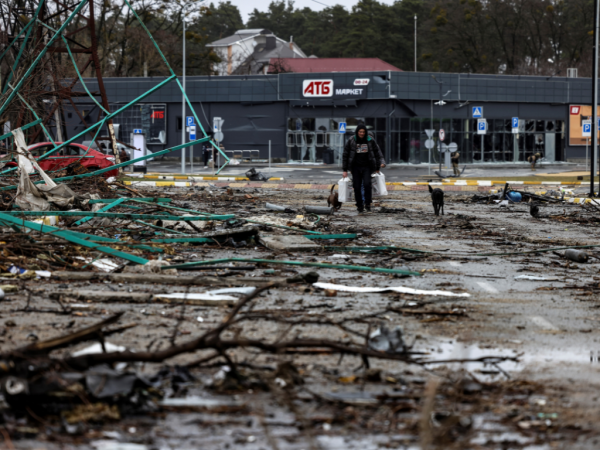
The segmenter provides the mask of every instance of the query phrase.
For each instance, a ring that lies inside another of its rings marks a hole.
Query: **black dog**
[[[431,196],[435,214],[437,216],[439,216],[440,208],[442,212],[442,215],[444,215],[444,209],[443,211],[444,203],[444,193],[441,189],[437,188],[436,189],[432,189],[431,185],[428,185]]]
[[[338,192],[334,192],[335,184],[333,184],[327,202],[329,207],[333,206],[336,211],[340,209],[342,207],[342,203],[340,202],[339,201],[339,194]]]

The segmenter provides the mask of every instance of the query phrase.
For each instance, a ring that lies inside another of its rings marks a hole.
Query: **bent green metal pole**
[[[34,14],[34,15],[24,29],[27,29],[27,32],[24,38],[20,49],[18,54],[16,58],[12,69],[10,72],[6,81],[6,84],[2,92],[3,96],[5,94],[8,88],[9,84],[12,79],[14,74],[16,71],[30,35],[33,28],[33,23],[35,23],[44,3],[44,0],[41,0]],[[19,38],[17,37],[12,41],[15,42]],[[1,59],[0,57],[0,62],[4,56],[4,52]]]
[[[149,260],[123,252],[98,244],[93,243],[87,240],[74,236],[69,232],[54,227],[43,225],[13,217],[7,214],[0,213],[0,221],[8,224],[12,224],[44,233],[51,233],[51,234],[74,244],[80,245],[93,250],[99,251],[106,254],[139,264],[145,265]]]
[[[160,56],[173,76],[175,73],[160,48],[158,44],[153,37],[151,33],[131,5],[128,0],[124,0],[127,5],[131,10],[143,29],[145,30]],[[176,83],[179,85],[180,89],[183,94],[186,101],[187,105],[191,110],[196,122],[200,128],[205,137],[209,137],[203,127],[201,122],[178,78]],[[213,147],[218,150],[221,155],[225,158],[225,164],[215,173],[218,174],[226,167],[230,160],[212,140],[210,142]]]
[[[229,220],[235,218],[234,214],[211,217],[203,216],[175,216],[169,215],[147,214],[116,213],[106,212],[72,211],[27,211],[20,210],[16,211],[6,211],[5,214],[16,217],[29,216],[33,216],[37,217],[44,216],[75,217],[94,218],[94,217],[138,220],[163,220],[186,221],[199,221],[222,220]]]
[[[96,211],[99,212],[105,212],[117,206],[127,200],[129,199],[125,198],[120,198]],[[77,226],[81,225],[86,222],[93,219],[93,216],[87,216],[83,218],[74,223],[73,226]]]
[[[226,259],[221,259],[193,262],[170,266],[162,266],[161,269],[172,269],[189,268],[197,266],[218,264],[220,263],[237,262],[254,263],[277,264],[324,268],[371,272],[376,272],[401,275],[410,276],[421,276],[421,273],[397,269],[376,268],[364,266],[340,265],[321,263],[315,263],[296,261],[287,261],[273,260],[257,259],[235,258],[224,258]]]
[[[37,159],[38,162],[45,159],[57,151],[70,144],[80,137],[97,128],[101,128],[105,123],[105,122],[119,114],[162,87],[171,81],[171,80],[177,76],[173,76],[166,79],[140,96],[123,106],[123,107],[107,116],[99,122],[90,126],[79,134],[57,146],[38,158]],[[16,170],[16,168],[11,168],[0,172],[0,176]],[[23,130],[31,126],[33,126],[31,124],[20,128]],[[158,152],[150,155],[150,157],[159,156]],[[4,137],[0,137],[2,139],[10,136],[12,134],[9,134]],[[200,141],[194,141],[194,143],[189,143],[190,146]],[[12,88],[14,93],[16,88]],[[172,149],[169,151],[173,151],[176,149]],[[111,167],[115,168],[118,166],[113,166]]]
[[[22,86],[45,55],[48,49],[62,32],[66,29],[69,24],[73,19],[83,8],[87,4],[87,0],[82,0],[75,8],[69,17],[65,21],[57,31],[57,34],[51,37],[34,61],[29,67],[25,74],[22,76],[11,93],[0,108],[0,115],[1,117],[10,103],[16,95],[16,92],[20,90]]]
[[[90,173],[52,179],[55,182],[67,181],[95,176],[113,170],[133,164],[137,162],[156,157],[175,151],[181,148],[186,147],[207,141],[210,138],[205,138],[190,142],[168,149],[158,152],[143,156],[139,158],[115,165],[112,165],[106,168]],[[0,191],[7,190],[13,190],[17,189],[17,185],[0,187]],[[34,182],[34,184],[45,184],[43,180]]]
[[[42,121],[43,120],[39,119],[32,122],[30,123],[21,127],[21,130],[24,131],[28,129],[41,123]],[[0,140],[3,140],[13,136],[12,132],[10,132],[1,136],[0,135]]]

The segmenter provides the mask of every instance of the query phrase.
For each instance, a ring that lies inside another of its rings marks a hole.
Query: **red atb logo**
[[[333,80],[303,80],[303,97],[333,97]]]
[[[151,118],[154,119],[164,119],[165,115],[165,112],[163,111],[153,111],[151,115]]]

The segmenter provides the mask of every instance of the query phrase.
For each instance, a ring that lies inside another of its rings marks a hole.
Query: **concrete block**
[[[312,241],[303,236],[290,235],[288,236],[262,236],[259,238],[259,242],[272,250],[298,251],[301,250],[313,250],[318,249],[321,247]]]

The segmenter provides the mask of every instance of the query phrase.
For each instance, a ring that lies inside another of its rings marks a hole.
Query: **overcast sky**
[[[348,10],[359,1],[357,0],[318,0],[318,2],[311,0],[294,0],[294,6],[296,9],[301,8],[308,7],[316,11],[323,10],[326,6],[332,6],[338,4],[344,5]],[[269,5],[274,0],[255,0],[251,1],[247,0],[231,0],[232,4],[237,5],[242,15],[242,19],[246,22],[250,13],[256,8],[260,11],[266,11]],[[395,0],[377,0],[383,3],[392,4]],[[206,2],[210,4],[210,0]]]

